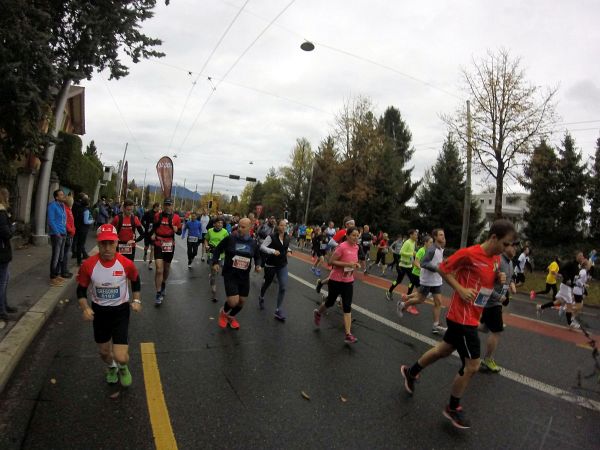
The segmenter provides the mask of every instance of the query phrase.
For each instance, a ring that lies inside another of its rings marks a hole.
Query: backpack
[[[166,216],[168,217],[168,224],[170,228],[172,228],[172,224],[173,214],[169,215],[163,212],[161,212],[158,222],[153,224],[153,228],[152,228],[155,232],[159,228],[162,222],[162,218]],[[179,230],[177,234],[181,234],[181,230]]]

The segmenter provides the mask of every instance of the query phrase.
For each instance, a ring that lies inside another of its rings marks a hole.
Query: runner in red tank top
[[[132,261],[135,260],[136,243],[144,239],[144,230],[140,221],[133,213],[134,203],[128,199],[124,203],[123,212],[113,218],[112,225],[117,229],[118,237],[118,252]],[[137,230],[139,234],[136,240],[135,231]]]
[[[423,369],[440,359],[449,356],[455,349],[459,354],[464,365],[454,379],[451,391],[450,401],[443,411],[444,416],[450,420],[455,427],[465,429],[471,426],[459,404],[473,374],[479,370],[480,362],[480,344],[477,329],[482,311],[494,288],[494,282],[504,283],[507,275],[499,271],[499,256],[506,247],[513,245],[516,235],[514,225],[508,220],[502,219],[494,222],[489,231],[487,240],[483,244],[461,249],[439,265],[438,272],[442,277],[455,291],[452,298],[447,319],[448,328],[442,341],[428,351],[412,366],[401,366],[401,373],[404,379],[404,385],[407,392],[412,395],[415,388],[415,381]]]

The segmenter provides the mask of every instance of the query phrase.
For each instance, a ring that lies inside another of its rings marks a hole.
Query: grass
[[[528,294],[532,290],[539,291],[545,289],[546,272],[534,272],[532,273],[526,273],[526,280],[524,284],[518,288],[518,292]],[[600,282],[597,280],[591,280],[589,284],[588,295],[584,300],[584,304],[600,306]],[[551,294],[549,292],[548,297],[550,298]]]

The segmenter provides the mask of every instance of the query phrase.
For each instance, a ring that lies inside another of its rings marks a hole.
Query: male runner
[[[441,359],[449,356],[456,350],[463,361],[463,365],[454,379],[449,403],[442,412],[456,428],[466,429],[472,427],[459,403],[464,394],[472,375],[480,369],[480,343],[477,330],[482,311],[492,292],[496,282],[505,284],[507,275],[499,271],[499,254],[503,252],[504,248],[513,245],[516,233],[514,226],[509,220],[501,219],[494,222],[489,230],[487,240],[482,244],[461,249],[439,265],[438,271],[442,277],[454,290],[447,318],[448,329],[442,341],[422,355],[411,367],[403,365],[401,369],[405,390],[412,395],[415,389],[415,382],[423,369]]]
[[[84,321],[93,321],[94,339],[98,345],[100,356],[107,365],[106,379],[107,383],[114,384],[119,381],[123,387],[131,386],[132,378],[128,366],[129,357],[128,350],[128,330],[130,311],[141,312],[141,282],[136,266],[132,261],[117,252],[118,233],[112,224],[104,224],[97,229],[97,237],[99,252],[82,262],[77,278],[77,294]],[[129,302],[128,280],[132,282],[133,302]],[[92,302],[90,308],[87,299],[89,287]]]
[[[210,216],[208,214],[206,209],[203,209],[202,212],[200,219],[202,236],[201,237],[202,242],[204,242],[205,236],[207,232],[209,227],[209,223],[211,222]],[[205,247],[206,246],[202,245],[201,254],[201,261],[205,261]],[[210,228],[212,228],[212,224],[210,224]]]
[[[370,260],[370,254],[371,246],[373,242],[373,236],[370,230],[369,225],[363,225],[363,231],[360,237],[359,243],[360,243],[358,256],[364,273],[367,273],[368,260]]]
[[[198,250],[198,246],[200,245],[202,237],[201,226],[201,222],[197,219],[197,215],[192,212],[190,216],[190,220],[184,223],[181,238],[185,239],[187,233],[187,247],[188,265],[188,269],[191,269],[193,260],[197,256]]]
[[[136,243],[144,239],[145,231],[139,219],[133,214],[134,205],[133,201],[127,199],[124,203],[123,211],[114,217],[111,224],[116,228],[119,237],[118,246],[118,252],[132,261],[136,260],[135,259]],[[135,232],[137,228],[139,235],[136,240]]]
[[[390,301],[393,299],[393,291],[402,281],[406,274],[411,282],[416,279],[416,276],[412,274],[412,268],[414,261],[415,253],[415,247],[418,235],[417,230],[412,229],[408,231],[409,238],[403,243],[400,253],[400,263],[396,266],[397,274],[397,278],[392,284],[386,292],[386,299]]]
[[[181,233],[181,220],[178,214],[174,214],[173,209],[173,203],[170,198],[166,198],[163,203],[163,211],[155,215],[153,230],[154,250],[156,266],[155,281],[156,292],[155,306],[160,307],[164,299],[166,284],[169,274],[171,264],[175,250],[175,241],[174,236]]]
[[[224,219],[220,216],[213,220],[213,227],[208,229],[204,242],[204,247],[208,255],[212,255],[216,247],[223,239],[229,235],[228,231],[223,227]],[[218,270],[215,270],[211,265],[211,271],[209,275],[209,283],[211,287],[212,295],[212,300],[215,304],[217,301],[216,295],[217,287],[217,282],[216,284]],[[224,253],[220,253],[219,263],[221,267],[223,265],[224,257]],[[208,257],[209,264],[212,259],[212,257]]]
[[[152,271],[152,263],[154,255],[154,245],[151,238],[153,233],[152,229],[154,222],[155,215],[159,212],[160,207],[160,203],[154,203],[151,210],[146,211],[142,219],[142,224],[145,230],[144,237],[144,255],[143,260],[146,261],[148,249],[150,249],[150,256],[148,264],[148,269]]]
[[[242,218],[239,223],[237,233],[227,236],[214,248],[212,260],[213,270],[218,271],[220,267],[219,261],[221,253],[225,252],[225,260],[223,266],[223,276],[226,296],[227,298],[219,313],[218,323],[219,327],[224,328],[229,324],[230,328],[237,330],[241,327],[235,316],[240,312],[248,296],[250,288],[250,281],[251,259],[255,260],[255,271],[260,273],[261,267],[257,264],[259,257],[259,249],[256,242],[250,235],[251,221],[247,218]]]

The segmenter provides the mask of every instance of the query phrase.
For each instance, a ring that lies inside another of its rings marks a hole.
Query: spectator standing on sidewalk
[[[69,195],[65,199],[66,227],[67,231],[63,253],[61,260],[61,277],[66,279],[71,277],[74,275],[68,269],[69,257],[71,253],[71,249],[76,231],[73,213],[72,212],[72,208],[74,201],[73,197]]]
[[[63,256],[67,231],[66,226],[66,213],[64,204],[65,198],[64,192],[59,189],[53,192],[54,200],[48,205],[47,214],[47,219],[52,250],[52,254],[50,262],[50,286],[57,287],[64,285],[64,278],[60,277],[62,268],[61,261]]]
[[[77,208],[73,207],[73,211],[76,233],[74,241],[75,249],[75,253],[77,260],[77,264],[81,266],[82,260],[87,259],[88,257],[85,246],[90,225],[94,224],[94,220],[91,212],[89,208],[89,198],[85,195],[83,195]]]
[[[105,200],[104,198],[99,201],[97,206],[98,210],[98,212],[96,218],[96,225],[101,225],[109,222],[109,217],[110,219],[109,211]]]
[[[10,217],[8,210],[10,206],[9,203],[9,191],[3,187],[0,190],[0,320],[9,320],[8,313],[18,312],[16,308],[10,307],[7,303],[7,289],[9,278],[9,265],[12,259],[12,249],[10,240],[13,233]]]

